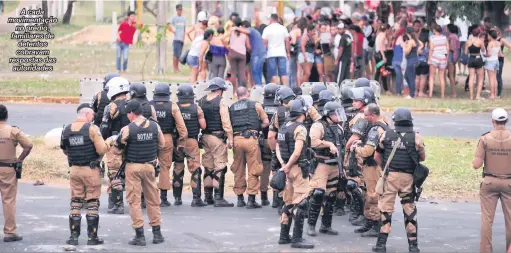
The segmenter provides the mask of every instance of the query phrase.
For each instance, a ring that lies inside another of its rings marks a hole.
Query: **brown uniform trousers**
[[[269,187],[269,182],[271,170],[271,159],[272,155],[271,150],[269,147],[268,142],[267,140],[264,140],[264,146],[261,150],[261,163],[262,161],[263,170],[260,176],[260,191],[263,192],[267,192]]]
[[[190,155],[194,156],[194,159],[186,158],[188,170],[191,174],[195,171],[201,167],[200,155],[200,151],[197,139],[187,138],[183,144],[184,148]],[[184,162],[185,156],[180,152],[174,152],[175,157],[174,166],[174,184],[182,183],[182,179],[184,174],[185,165]],[[190,179],[190,183],[193,189],[196,187],[194,180]],[[181,187],[183,186],[175,185],[175,187]]]
[[[337,190],[337,186],[339,175],[339,170],[337,165],[328,165],[323,163],[319,163],[316,168],[313,175],[311,176],[309,185],[311,190],[316,189],[321,189],[325,191],[325,196]]]
[[[10,167],[0,167],[0,192],[2,201],[4,220],[4,233],[6,237],[11,237],[15,235],[17,226],[15,221],[16,209],[17,180],[14,168]],[[32,143],[22,132],[19,128],[10,126],[5,122],[0,121],[0,146],[0,162],[5,163],[13,163],[17,161],[16,151],[16,147],[19,143],[24,148],[28,148],[32,147]]]
[[[234,136],[233,158],[233,162],[231,166],[231,171],[233,172],[235,181],[233,189],[236,195],[242,195],[247,190],[248,195],[256,195],[260,188],[259,176],[263,173],[263,166],[261,160],[261,155],[257,137],[246,138],[242,136]],[[246,179],[246,172],[245,167],[248,166],[248,179]],[[247,181],[248,183],[248,189],[247,186]]]
[[[364,201],[365,202],[364,207],[364,216],[371,220],[380,220],[380,211],[378,207],[378,200],[379,196],[376,192],[376,185],[380,177],[381,173],[381,168],[378,166],[364,166],[362,169],[363,178],[367,190],[366,191]]]
[[[286,179],[286,184],[285,188],[283,192],[283,199],[286,207],[293,205],[298,205],[300,202],[308,197],[310,190],[309,182],[308,178],[303,178],[302,171],[298,164],[296,164],[291,167]],[[281,218],[280,220],[281,224],[288,224],[289,220],[288,214],[286,212],[282,212]],[[293,209],[296,210],[296,208]]]
[[[227,146],[223,140],[213,135],[206,134],[202,136],[203,142],[204,152],[202,156],[202,164],[205,170],[206,174],[214,172],[217,177],[213,179],[210,177],[204,177],[204,187],[210,187],[219,188],[219,184],[218,179],[221,171],[227,168],[228,157],[227,152]]]
[[[382,221],[380,233],[389,234],[391,230],[391,216],[394,210],[395,201],[397,196],[401,197],[401,202],[405,219],[405,227],[409,240],[417,240],[417,230],[416,225],[417,219],[416,215],[417,213],[413,193],[413,175],[409,173],[399,172],[389,172],[387,179],[384,185],[384,192],[380,197],[378,206],[381,211],[381,221]]]
[[[147,213],[150,219],[149,224],[152,226],[160,226],[161,224],[159,193],[157,186],[154,168],[152,164],[144,164],[126,163],[126,182],[127,198],[130,208],[130,214],[132,221],[132,227],[136,229],[144,226],[144,220],[141,208],[141,195],[143,190],[145,199],[147,203]]]
[[[72,165],[70,175],[71,200],[79,200],[77,201],[71,201],[71,207],[70,214],[74,214],[79,215],[81,214],[80,210],[82,206],[81,200],[85,200],[88,211],[86,212],[91,215],[97,215],[98,213],[100,194],[101,196],[101,181],[100,172],[98,168],[92,169],[88,166],[73,166]],[[98,200],[96,201],[90,201],[92,200]]]
[[[165,144],[165,148],[158,154],[158,159],[160,163],[161,169],[159,176],[158,188],[162,190],[171,190],[170,175],[170,171],[172,163],[173,151],[174,151],[173,138],[171,134],[164,134]]]
[[[481,219],[481,231],[480,252],[492,252],[492,225],[493,223],[498,200],[500,199],[505,219],[506,239],[506,249],[511,245],[511,179],[504,179],[486,176],[481,184],[480,191]]]

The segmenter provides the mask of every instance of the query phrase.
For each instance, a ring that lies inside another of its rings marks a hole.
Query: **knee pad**
[[[407,204],[413,204],[415,199],[414,198],[414,197],[413,193],[409,193],[403,196],[402,197],[401,201],[400,201],[402,205]]]
[[[391,227],[392,219],[392,213],[386,212],[381,212],[381,214],[383,217],[381,219],[381,225],[384,226],[387,224],[389,224]]]
[[[202,170],[201,167],[199,167],[192,173],[192,177],[195,177],[193,176],[198,175],[199,178],[202,174]]]
[[[297,206],[297,208],[303,211],[306,211],[308,207],[308,201],[307,199],[303,199]]]
[[[184,170],[178,173],[175,172],[177,171],[173,171],[173,181],[182,181],[184,176]]]
[[[325,192],[325,190],[316,188],[316,189],[313,190],[311,196],[312,197],[312,201],[316,203],[321,204],[324,198]]]
[[[98,199],[91,199],[87,200],[87,209],[90,210],[98,210],[100,206],[100,200]]]
[[[346,189],[351,192],[352,192],[356,189],[358,188],[358,183],[356,181],[352,180],[348,180],[346,185]]]
[[[335,192],[330,192],[326,197],[326,201],[328,202],[332,202],[332,203],[336,201],[337,197],[337,193]]]
[[[71,200],[70,205],[72,210],[81,210],[81,209],[83,205],[83,201],[82,199],[74,198],[72,199]]]
[[[219,180],[217,176],[216,175],[214,170],[210,170],[206,169],[205,170],[203,178],[204,180],[209,177],[209,179],[210,177],[213,181],[214,179]]]
[[[294,207],[294,205],[286,205],[282,208],[282,212],[286,214],[289,217],[291,217],[292,213],[291,215],[291,212]]]

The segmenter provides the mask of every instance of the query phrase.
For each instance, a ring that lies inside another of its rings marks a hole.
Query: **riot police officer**
[[[100,127],[101,135],[105,138],[118,134],[123,127],[129,124],[129,121],[125,107],[127,103],[127,94],[129,91],[129,81],[121,77],[114,77],[106,84],[109,88],[107,95],[108,99],[112,102],[105,107],[103,118]],[[108,167],[109,186],[108,190],[109,196],[108,209],[108,213],[113,214],[124,214],[123,187],[123,178],[118,176],[119,174],[119,170],[122,164],[122,154],[116,150],[109,148],[106,154],[106,159]],[[116,180],[121,180],[116,187],[112,187],[113,181]],[[108,141],[107,144],[112,145]]]
[[[307,109],[301,100],[294,100],[290,102],[288,122],[281,126],[278,133],[278,139],[276,149],[278,159],[283,166],[281,169],[287,174],[287,180],[283,195],[285,205],[282,210],[282,214],[280,219],[281,227],[279,244],[286,244],[291,243],[291,247],[296,248],[313,248],[314,245],[306,242],[303,238],[303,231],[304,221],[308,205],[309,186],[308,177],[309,175],[308,166],[301,166],[306,157],[307,141],[307,129],[302,125],[306,117]],[[291,239],[289,233],[293,218],[295,222],[293,234]]]
[[[184,122],[179,108],[176,103],[170,102],[170,96],[171,94],[169,85],[164,83],[157,83],[155,87],[153,100],[150,103],[155,109],[159,125],[162,131],[165,141],[165,148],[163,152],[159,153],[159,161],[161,166],[161,170],[159,178],[158,187],[160,190],[160,205],[163,207],[171,205],[167,198],[167,193],[170,189],[170,170],[172,163],[173,150],[175,146],[174,143],[179,143],[185,140],[188,134],[187,129]],[[182,184],[180,185],[176,183],[173,187],[173,192],[175,199],[175,204],[180,205],[181,203],[181,196]],[[176,174],[174,174],[174,179],[177,179]]]
[[[103,83],[103,90],[102,90],[95,95],[93,96],[91,104],[93,109],[95,113],[94,122],[95,125],[99,127],[102,121],[103,116],[105,107],[110,103],[110,100],[109,100],[107,95],[109,87],[107,84],[111,79],[115,77],[121,76],[117,73],[112,72],[112,73],[107,74],[104,78]]]
[[[269,204],[268,197],[267,193],[268,189],[270,172],[272,172],[272,166],[271,162],[272,158],[272,150],[268,142],[269,126],[262,129],[263,136],[259,138],[260,144],[261,154],[261,158],[263,166],[263,172],[260,177],[261,205],[265,206]],[[268,118],[271,119],[279,107],[279,103],[275,101],[275,97],[278,89],[279,89],[279,85],[272,83],[270,83],[264,86],[263,101],[262,106]],[[276,208],[278,204],[278,191],[273,190],[273,202],[272,207]],[[273,171],[274,176],[275,171]]]
[[[362,172],[365,184],[366,192],[364,202],[364,217],[366,218],[365,223],[361,228],[355,230],[355,233],[361,233],[361,237],[378,237],[379,229],[380,212],[378,208],[378,195],[376,192],[376,185],[380,177],[381,167],[375,162],[374,155],[379,141],[384,132],[388,130],[388,126],[387,124],[380,115],[380,107],[373,103],[364,108],[364,118],[368,121],[369,125],[363,135],[361,140],[354,142],[351,148],[354,153],[362,160]]]
[[[328,102],[334,102],[336,98],[334,93],[332,91],[328,90],[322,90],[319,94],[317,103],[315,104],[317,109],[320,114],[323,110],[324,105]]]
[[[415,188],[413,175],[420,161],[424,161],[426,157],[424,142],[421,136],[413,130],[413,119],[409,108],[398,108],[394,113],[392,117],[394,123],[395,129],[388,129],[381,137],[379,143],[378,150],[381,154],[382,160],[382,164],[386,164],[390,160],[386,173],[386,181],[384,182],[383,193],[380,197],[378,205],[381,213],[381,226],[376,245],[371,249],[375,252],[386,252],[386,242],[391,229],[392,214],[394,210],[396,196],[399,195],[403,209],[404,219],[404,223],[409,245],[409,252],[419,252],[417,233],[417,212],[415,203],[418,199],[417,192]],[[394,156],[390,158],[393,148],[395,148]],[[400,139],[400,144],[396,146]]]
[[[233,172],[235,181],[233,189],[238,198],[237,207],[246,207],[247,209],[260,208],[262,207],[256,202],[255,197],[260,188],[259,176],[262,174],[263,170],[259,145],[259,131],[269,125],[268,117],[260,104],[249,99],[250,93],[248,89],[244,87],[240,87],[236,90],[238,101],[232,104],[229,109],[229,115],[231,120],[234,139],[233,154],[233,162],[231,166],[231,171]],[[244,202],[244,195],[245,190],[248,194],[248,203]],[[248,166],[248,177],[246,180],[245,169]]]
[[[272,148],[272,154],[271,163],[272,171],[275,172],[281,168],[281,164],[277,158],[275,150],[276,144],[276,136],[279,130],[279,126],[283,126],[286,121],[286,114],[288,111],[289,106],[289,102],[296,98],[296,96],[292,89],[285,86],[281,86],[278,90],[275,97],[275,101],[278,101],[280,104],[277,109],[277,110],[273,115],[269,128],[268,137],[268,143],[271,150]],[[284,203],[281,195],[279,194],[275,196],[274,192],[272,207],[278,208],[280,215],[281,208]]]
[[[30,153],[33,146],[32,142],[28,139],[18,127],[7,124],[8,114],[8,110],[4,105],[0,104],[0,139],[3,139],[0,143],[0,173],[2,176],[0,179],[0,188],[3,207],[4,223],[4,242],[12,242],[22,240],[22,236],[16,235],[16,223],[15,219],[16,213],[16,200],[18,180],[17,182],[18,175],[21,176],[18,166],[20,166],[24,160]],[[16,147],[18,142],[23,149],[23,152],[16,158]]]
[[[337,231],[333,230],[331,226],[334,206],[336,198],[339,176],[338,159],[339,155],[338,153],[342,148],[343,133],[338,123],[346,120],[346,116],[342,107],[339,103],[333,102],[327,102],[322,112],[323,118],[313,123],[310,133],[311,142],[311,146],[315,152],[316,162],[317,165],[314,171],[311,171],[311,176],[309,185],[311,190],[309,197],[310,199],[308,223],[308,229],[307,234],[311,236],[316,236],[315,226],[321,210],[323,208],[321,227],[319,232],[324,234],[337,235]]]
[[[173,177],[174,194],[176,202],[180,203],[183,184],[183,179],[185,166],[184,163],[185,153],[189,155],[187,158],[187,163],[188,171],[191,173],[190,184],[192,188],[193,198],[191,205],[193,207],[199,207],[208,205],[201,200],[202,180],[202,172],[200,160],[200,152],[198,142],[199,131],[206,128],[206,121],[202,109],[194,101],[195,96],[192,85],[186,84],[181,84],[178,88],[177,94],[178,100],[178,105],[185,123],[188,135],[183,143],[183,147],[174,151],[175,160],[174,161],[174,179]]]
[[[70,177],[71,199],[71,206],[69,218],[69,223],[71,234],[67,244],[74,245],[78,245],[78,240],[81,230],[81,210],[84,200],[86,203],[87,213],[86,217],[88,238],[87,245],[96,245],[103,244],[103,240],[97,236],[99,221],[99,212],[101,189],[101,180],[99,164],[107,150],[107,147],[102,137],[98,127],[92,124],[94,117],[94,112],[92,107],[87,103],[83,103],[77,109],[77,116],[75,122],[66,126],[62,133],[60,147],[67,156],[69,165],[71,168]]]
[[[205,170],[204,177],[204,190],[206,202],[209,204],[213,203],[215,207],[232,207],[235,205],[224,200],[225,175],[227,171],[227,147],[232,148],[233,142],[233,135],[228,108],[222,96],[223,92],[227,89],[223,79],[217,77],[212,79],[206,91],[211,92],[199,100],[199,104],[204,113],[206,123],[206,127],[202,132],[202,139],[204,150],[202,157],[202,164]],[[215,190],[215,196],[213,201],[213,187]]]
[[[150,219],[149,223],[152,227],[153,237],[153,244],[163,243],[164,239],[161,233],[160,227],[162,219],[161,219],[158,189],[156,181],[157,167],[156,161],[158,153],[164,149],[165,145],[165,140],[162,132],[159,126],[156,122],[149,120],[142,116],[143,109],[139,101],[133,100],[127,104],[126,108],[131,124],[122,128],[115,145],[119,149],[124,151],[126,164],[125,170],[128,202],[130,206],[130,213],[132,220],[132,226],[136,233],[136,237],[129,242],[130,245],[145,246],[146,244],[144,233],[144,221],[141,208],[141,196],[143,187],[147,205],[147,213]]]
[[[318,108],[317,105],[319,101],[319,95],[321,91],[327,90],[327,87],[322,83],[314,83],[312,86],[311,92],[310,94],[313,100],[313,104],[316,109]]]
[[[130,84],[129,95],[130,93],[130,100],[135,100],[140,102],[143,110],[143,112],[142,116],[143,116],[147,119],[152,119],[152,120],[157,122],[157,117],[155,108],[149,102],[147,98],[147,93],[146,88],[144,84],[139,82],[135,82]]]

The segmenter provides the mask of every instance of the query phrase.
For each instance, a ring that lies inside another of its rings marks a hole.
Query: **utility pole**
[[[166,66],[166,56],[167,40],[166,36],[162,36],[158,44],[157,51],[157,63],[158,61],[157,68],[158,74],[162,74],[165,72]],[[158,29],[157,33],[160,34],[166,34],[166,23],[167,7],[168,7],[166,2],[161,1],[157,1],[158,11],[157,15]]]

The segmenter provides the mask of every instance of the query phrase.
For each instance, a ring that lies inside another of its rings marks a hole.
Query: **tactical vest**
[[[343,123],[344,139],[347,142],[351,136],[352,134],[350,126],[349,128],[349,123],[354,117],[357,113],[358,110],[352,109],[354,108],[348,108],[350,109],[346,109],[345,112],[347,118],[345,122]]]
[[[163,134],[173,134],[175,131],[175,120],[172,114],[172,103],[170,102],[160,102],[152,101],[151,100],[150,105],[154,106],[156,113],[158,121],[158,123],[161,129]]]
[[[394,156],[391,161],[389,165],[389,171],[400,172],[413,173],[416,167],[416,165],[414,161],[409,154],[406,148],[415,148],[415,132],[406,132],[404,136],[401,136],[401,142],[400,146],[396,150]],[[385,137],[383,141],[384,147],[384,151],[382,161],[385,165],[398,139],[398,133],[394,129],[385,131]],[[417,162],[418,160],[418,154],[414,149],[409,153],[417,154]]]
[[[107,91],[104,90],[99,94],[97,112],[95,113],[94,124],[98,126],[101,124],[103,115],[104,115],[104,110],[105,108],[110,102],[107,95]]]
[[[182,104],[178,104],[185,124],[188,132],[188,138],[197,139],[200,129],[200,125],[199,123],[197,111],[198,109],[197,105],[193,103],[186,107],[182,106]]]
[[[507,130],[494,130],[483,135],[486,143],[486,149],[484,163],[484,174],[490,174],[496,176],[501,176],[506,178],[511,176],[511,167],[509,166],[511,163],[511,135],[505,139],[499,140],[493,137],[492,134],[498,133],[499,137],[503,135],[497,131],[509,131]]]
[[[295,142],[294,135],[295,129],[299,126],[304,124],[297,122],[289,122],[281,126],[278,133],[277,140],[279,147],[281,157],[286,164],[288,162],[290,157],[293,153],[295,149]],[[306,148],[305,144],[300,155],[299,160],[303,159],[305,152]]]
[[[96,151],[94,144],[90,137],[89,132],[91,125],[90,123],[85,123],[79,131],[71,131],[71,124],[66,127],[63,132],[62,137],[63,143],[65,147],[67,154],[69,166],[88,166],[92,162],[98,160],[99,156]]]
[[[261,126],[259,116],[256,110],[256,103],[257,102],[245,99],[242,99],[233,104],[229,107],[229,111],[231,123],[233,128],[233,132],[241,132],[249,130],[259,130]]]
[[[277,112],[279,106],[277,105],[279,104],[269,103],[271,104],[263,103],[263,105],[262,105],[265,112],[270,120],[272,119],[275,112]],[[262,130],[265,139],[269,139],[268,138],[269,127],[267,127]]]
[[[142,109],[142,115],[147,119],[151,119],[152,115],[152,111],[150,102],[143,98],[135,98],[134,100],[138,101],[141,103]]]
[[[333,143],[336,147],[340,147],[343,140],[343,136],[341,128],[336,124],[330,124],[325,120],[322,119],[318,121],[322,124],[324,132],[323,136],[323,140],[326,141]],[[313,148],[317,155],[332,158],[336,158],[337,156],[330,153],[330,148]]]
[[[381,122],[377,122],[375,123],[368,123],[363,135],[361,138],[362,143],[366,144],[368,137],[368,135],[372,128],[376,127],[380,127],[383,128],[384,131],[387,131],[389,128],[387,124]]]
[[[129,124],[129,136],[127,141],[126,150],[126,161],[132,163],[147,163],[153,161],[157,158],[158,144],[158,131],[157,122],[144,120],[139,127],[134,123]],[[147,123],[145,122],[149,122],[149,126],[146,128],[142,128]]]
[[[206,130],[205,128],[204,133],[209,133],[217,131],[224,131],[223,129],[221,117],[220,112],[220,103],[222,98],[221,96],[217,96],[217,97],[210,101],[207,100],[207,96],[204,96],[200,101],[200,105],[204,113],[205,118],[206,122]]]
[[[277,110],[277,116],[279,128],[283,126],[287,122],[286,118],[287,116],[288,108],[286,106],[282,105],[280,105]]]
[[[130,120],[128,119],[126,107],[127,101],[125,100],[116,100],[112,102],[115,103],[117,107],[118,113],[117,117],[114,119],[112,119],[111,128],[111,132],[115,132],[119,133],[122,128],[130,123]]]
[[[310,115],[307,115],[303,123],[303,124],[306,128],[309,133],[310,131],[311,127],[314,121],[313,120]]]

